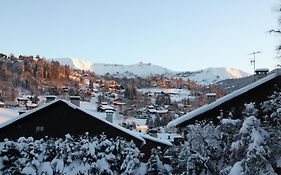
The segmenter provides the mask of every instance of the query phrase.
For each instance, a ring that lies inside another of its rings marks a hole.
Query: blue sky
[[[100,63],[134,64],[141,61],[160,65],[177,71],[190,70],[196,70],[209,67],[232,67],[251,72],[253,68],[250,63],[251,58],[248,54],[254,51],[261,50],[262,54],[257,55],[256,67],[267,67],[271,69],[277,64],[275,48],[280,41],[276,35],[267,33],[267,31],[278,26],[277,21],[277,14],[274,9],[278,4],[278,0],[196,0],[86,0],[50,0],[46,1],[40,0],[10,0],[1,2],[0,21],[0,52],[27,55],[39,55],[50,58],[55,57],[75,57]]]

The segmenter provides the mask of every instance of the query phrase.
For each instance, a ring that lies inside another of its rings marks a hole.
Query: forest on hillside
[[[21,93],[27,92],[32,95],[37,96],[45,93],[49,93],[53,88],[61,87],[65,86],[76,87],[78,88],[79,84],[82,80],[82,77],[85,73],[93,79],[95,75],[91,72],[87,72],[79,70],[75,70],[71,68],[67,65],[60,65],[59,61],[48,60],[38,55],[36,57],[32,56],[22,56],[16,57],[12,54],[8,56],[4,54],[0,54],[0,100],[5,101],[13,101]]]

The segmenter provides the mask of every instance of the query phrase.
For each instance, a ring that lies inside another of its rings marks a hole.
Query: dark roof
[[[277,71],[257,81],[231,93],[223,97],[218,99],[212,103],[205,105],[186,114],[168,123],[167,127],[179,127],[184,126],[190,123],[190,121],[193,121],[205,115],[209,112],[213,110],[217,110],[224,107],[221,107],[226,103],[230,102],[230,101],[242,96],[251,91],[271,81],[281,77],[279,72]],[[254,97],[252,95],[251,99],[258,98],[260,98],[258,96]],[[264,92],[264,93],[260,95],[264,95],[268,92]],[[271,90],[266,89],[269,91]],[[213,116],[208,116],[211,117]]]

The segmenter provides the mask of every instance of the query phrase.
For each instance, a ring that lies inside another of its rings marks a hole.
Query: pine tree
[[[153,175],[157,174],[160,175],[164,173],[164,170],[163,163],[160,159],[159,154],[159,150],[155,149],[152,149],[151,152],[151,156],[148,161],[147,166],[147,171],[148,175]]]

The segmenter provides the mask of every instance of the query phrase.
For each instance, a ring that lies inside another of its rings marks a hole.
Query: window
[[[43,132],[44,130],[44,126],[36,126],[36,132]]]

